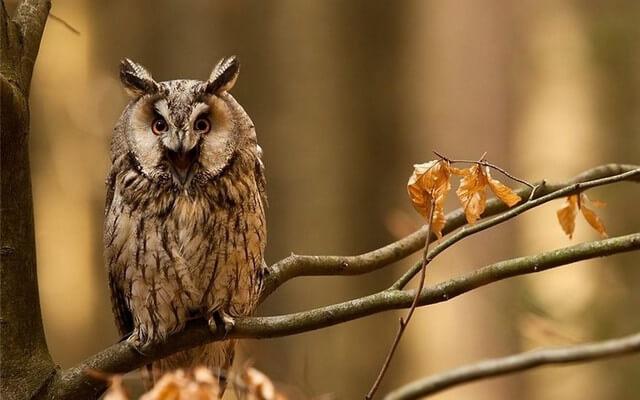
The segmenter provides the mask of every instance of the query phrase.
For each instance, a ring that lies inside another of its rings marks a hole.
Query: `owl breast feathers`
[[[137,346],[163,339],[182,328],[190,318],[221,316],[229,322],[233,317],[250,314],[257,304],[263,276],[263,256],[266,240],[265,205],[265,183],[261,154],[252,120],[228,92],[233,86],[239,73],[239,63],[232,57],[220,61],[207,81],[183,80],[156,82],[142,66],[125,59],[121,65],[121,80],[131,99],[115,127],[111,148],[112,166],[108,177],[104,232],[105,256],[114,313],[119,331]],[[227,369],[233,360],[233,342],[225,341],[180,353],[155,363],[150,369],[154,378],[169,369],[205,364],[213,368]]]

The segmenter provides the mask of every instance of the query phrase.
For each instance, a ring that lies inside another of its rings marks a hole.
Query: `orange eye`
[[[158,117],[153,120],[152,125],[152,130],[155,135],[159,135],[164,133],[168,131],[168,125],[164,118],[160,117]]]
[[[199,117],[194,123],[193,127],[195,131],[196,131],[202,134],[205,134],[209,132],[211,128],[211,125],[207,117]]]

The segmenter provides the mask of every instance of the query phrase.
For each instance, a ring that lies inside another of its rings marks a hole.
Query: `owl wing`
[[[114,273],[110,271],[109,284],[111,292],[111,299],[113,312],[118,330],[122,336],[121,340],[125,339],[133,330],[133,317],[131,312],[128,307],[124,294],[117,283],[116,277],[111,275]]]
[[[113,312],[118,330],[123,339],[131,333],[133,329],[133,316],[127,305],[126,299],[123,292],[117,283],[119,279],[115,276],[115,272],[110,265],[109,270],[109,285],[111,293],[111,299]],[[115,168],[112,168],[106,180],[106,187],[105,216],[109,211],[113,201],[116,183],[116,175]]]
[[[104,213],[106,215],[110,208],[113,200],[115,188],[116,173],[112,170],[111,170],[105,182],[106,186],[106,197]]]
[[[265,167],[262,161],[262,150],[260,146],[256,145],[257,149],[257,153],[255,169],[255,178],[260,196],[263,207],[267,208],[268,204],[266,190],[266,186]]]

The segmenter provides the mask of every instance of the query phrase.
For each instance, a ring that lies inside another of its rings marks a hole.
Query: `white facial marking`
[[[168,108],[168,104],[166,100],[164,99],[159,99],[154,105],[154,109],[164,118],[166,122],[172,125],[172,121],[169,118],[170,113]]]
[[[209,112],[210,108],[211,107],[207,104],[203,103],[199,102],[201,103],[196,103],[192,109],[192,111],[189,120],[190,127],[193,127],[193,124],[195,121],[201,114]]]

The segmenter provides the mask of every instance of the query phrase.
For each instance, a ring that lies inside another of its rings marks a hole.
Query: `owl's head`
[[[240,147],[257,146],[254,125],[242,108],[228,92],[235,84],[239,71],[239,61],[234,57],[222,59],[214,68],[208,80],[177,80],[156,82],[144,67],[125,58],[121,63],[120,78],[131,100],[119,124],[122,144],[127,152],[134,156],[141,172],[151,179],[170,179],[175,185],[186,187],[197,177],[196,181],[202,181],[220,174]]]

